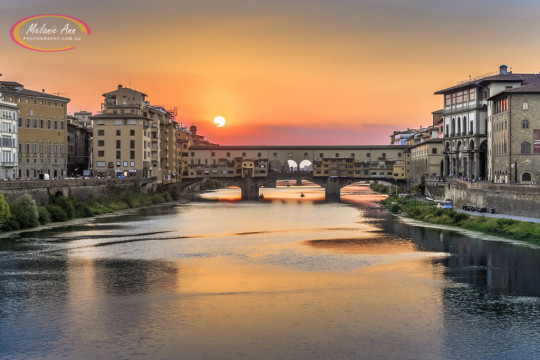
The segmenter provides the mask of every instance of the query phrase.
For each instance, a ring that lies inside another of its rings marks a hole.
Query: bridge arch
[[[305,159],[301,161],[298,167],[298,170],[301,171],[313,171],[313,162],[308,159]]]

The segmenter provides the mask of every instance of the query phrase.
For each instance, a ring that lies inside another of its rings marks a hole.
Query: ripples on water
[[[540,350],[540,290],[538,250],[400,223],[386,213],[367,207],[380,196],[370,194],[365,187],[347,188],[341,199],[349,203],[321,203],[322,190],[308,186],[288,188],[286,197],[277,199],[281,189],[264,189],[264,202],[234,202],[240,190],[232,189],[207,195],[221,200],[139,210],[136,214],[107,217],[91,223],[23,234],[19,239],[3,240],[0,262],[0,358],[5,359],[273,359],[534,359]]]

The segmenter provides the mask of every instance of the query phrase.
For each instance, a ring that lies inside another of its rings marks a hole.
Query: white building
[[[2,96],[0,93],[0,151],[1,155],[0,160],[0,180],[9,179],[15,179],[17,176],[18,163],[17,148],[18,140],[17,140],[18,106],[14,103],[4,101]]]

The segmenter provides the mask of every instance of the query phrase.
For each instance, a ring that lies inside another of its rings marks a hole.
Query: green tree
[[[32,197],[27,193],[18,198],[11,206],[11,212],[14,218],[18,223],[21,228],[27,228],[34,227],[39,225],[39,216],[37,207],[36,203]]]
[[[4,225],[10,219],[11,215],[10,207],[9,206],[5,200],[4,196],[0,194],[0,229],[4,227]]]

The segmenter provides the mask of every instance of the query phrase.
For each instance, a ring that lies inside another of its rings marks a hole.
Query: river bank
[[[82,201],[69,197],[60,196],[51,198],[51,203],[45,206],[37,206],[33,198],[28,194],[23,195],[11,204],[7,204],[0,194],[0,238],[8,237],[20,232],[31,231],[85,222],[89,219],[108,215],[112,215],[131,210],[176,202],[180,200],[188,201],[194,198],[195,194],[182,194],[178,187],[169,187],[150,193],[140,193],[138,189],[124,190],[113,196],[103,199],[90,198]]]
[[[491,235],[507,239],[523,241],[535,245],[540,246],[540,223],[529,222],[501,217],[491,217],[444,209],[437,208],[436,203],[421,201],[414,199],[407,199],[394,196],[391,196],[381,202],[391,213],[398,214],[419,221],[437,225],[450,226],[456,228],[474,231],[482,234]]]

